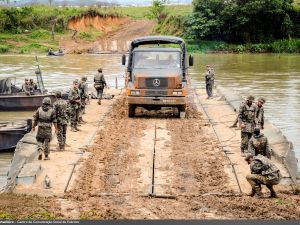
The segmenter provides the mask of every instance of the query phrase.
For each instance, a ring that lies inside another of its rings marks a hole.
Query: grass
[[[12,220],[16,218],[12,215],[6,212],[0,211],[0,220]]]

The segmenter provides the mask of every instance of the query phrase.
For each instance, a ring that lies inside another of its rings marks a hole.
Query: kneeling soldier
[[[48,96],[43,99],[42,105],[43,106],[39,107],[34,116],[33,132],[34,130],[35,132],[35,128],[38,124],[38,130],[37,134],[36,139],[38,143],[38,147],[39,155],[38,159],[41,160],[43,151],[45,156],[44,160],[49,160],[49,143],[51,139],[52,135],[52,122],[54,125],[56,133],[57,131],[56,117],[53,109],[51,106],[51,100]]]
[[[254,196],[258,198],[262,197],[261,186],[263,183],[270,191],[270,196],[271,198],[275,198],[277,197],[276,193],[273,188],[273,186],[279,184],[281,177],[281,175],[279,169],[273,164],[271,160],[261,155],[254,156],[252,155],[247,155],[245,159],[250,166],[251,174],[246,176],[247,181],[249,182],[252,188],[252,192],[248,195],[250,196]]]

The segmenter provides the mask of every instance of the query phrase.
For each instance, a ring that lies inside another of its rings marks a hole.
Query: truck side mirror
[[[125,65],[126,63],[126,55],[122,55],[122,65]]]
[[[192,55],[190,55],[189,58],[189,66],[193,66],[194,64],[194,60]]]

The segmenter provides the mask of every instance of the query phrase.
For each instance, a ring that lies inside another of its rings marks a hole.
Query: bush
[[[9,51],[10,47],[8,45],[4,45],[0,44],[0,53],[7,53]]]

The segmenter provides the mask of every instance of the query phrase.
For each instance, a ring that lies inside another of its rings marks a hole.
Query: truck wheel
[[[134,117],[135,115],[135,110],[136,106],[134,105],[128,105],[128,116],[130,117]]]
[[[186,106],[184,105],[180,106],[178,108],[179,113],[178,117],[183,119],[184,117],[185,119],[186,113]]]

